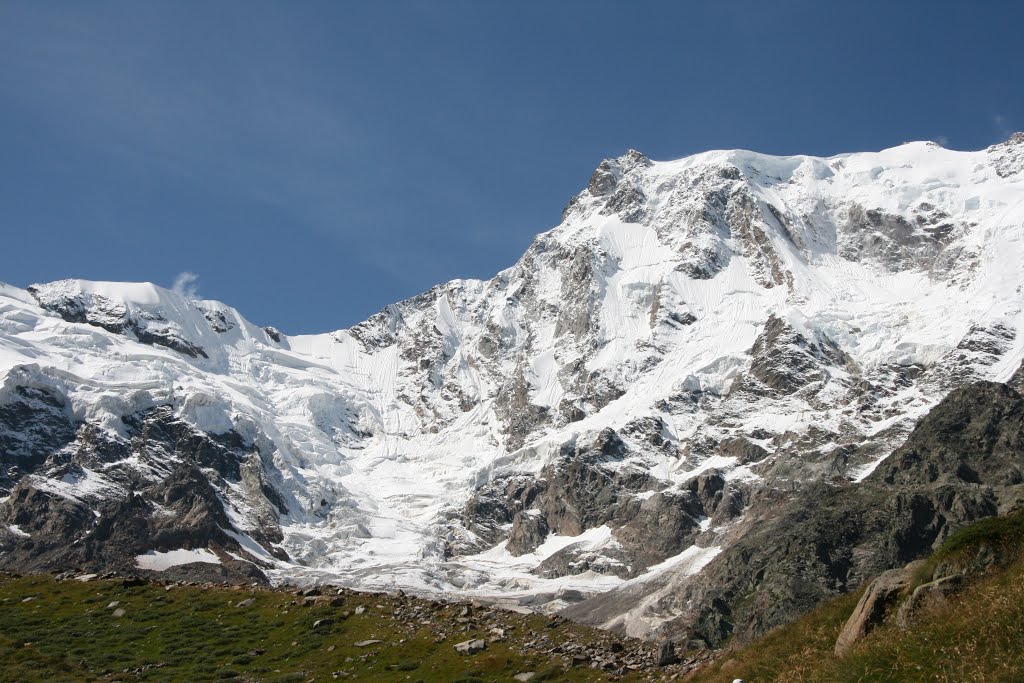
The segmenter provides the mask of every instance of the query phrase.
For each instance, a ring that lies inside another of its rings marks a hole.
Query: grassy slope
[[[550,656],[528,654],[523,643],[541,633],[585,643],[606,635],[569,624],[547,630],[545,617],[501,613],[500,622],[513,628],[507,642],[489,643],[486,651],[473,655],[458,655],[452,645],[472,637],[488,638],[491,619],[480,619],[478,628],[456,626],[460,605],[440,606],[377,595],[348,594],[343,607],[294,605],[294,595],[264,591],[176,587],[166,592],[160,585],[125,587],[119,581],[57,582],[47,577],[0,578],[0,681],[88,681],[97,680],[196,681],[219,680],[264,681],[314,681],[352,680],[393,681],[509,681],[518,672],[539,672],[535,680],[580,681],[607,680],[607,675],[584,667],[566,669]],[[427,610],[415,619],[392,619],[395,610],[413,604]],[[107,604],[117,600],[127,615],[116,619]],[[374,637],[384,643],[359,649],[353,643]],[[256,604],[241,609],[231,604],[255,596]],[[361,604],[368,609],[364,614],[341,617]],[[335,618],[330,626],[312,627],[316,619]],[[445,639],[437,638],[440,628],[451,634]],[[347,673],[336,679],[331,675],[339,670]],[[631,676],[621,680],[642,680]]]
[[[986,519],[951,537],[942,550],[929,559],[928,569],[917,578],[924,582],[938,561],[970,557],[982,543],[1001,546],[1015,560],[975,581],[948,601],[946,606],[920,616],[912,630],[902,631],[889,622],[873,631],[843,658],[836,658],[832,651],[839,632],[854,607],[860,594],[845,595],[827,603],[799,621],[777,629],[750,646],[726,656],[691,679],[703,683],[742,679],[749,683],[764,681],[824,682],[831,683],[874,681],[910,682],[919,681],[1024,681],[1024,546],[1024,516]]]
[[[524,644],[542,633],[560,642],[589,643],[608,635],[568,623],[550,630],[544,617],[506,613],[491,617],[477,615],[474,626],[457,625],[461,607],[368,594],[348,594],[343,605],[302,607],[300,598],[280,592],[179,587],[166,591],[159,585],[124,587],[120,581],[58,582],[43,576],[0,578],[0,681],[196,681],[219,680],[262,681],[511,681],[514,674],[528,670],[540,673],[534,680],[587,681],[608,680],[608,674],[581,667],[566,669],[557,658],[530,652]],[[851,682],[856,681],[1024,681],[1024,515],[980,521],[953,536],[918,575],[918,583],[926,581],[939,561],[967,564],[980,545],[1000,548],[1000,555],[1017,559],[975,580],[940,609],[919,616],[914,629],[904,632],[887,623],[873,631],[842,659],[833,656],[834,641],[860,596],[853,593],[828,602],[799,621],[777,629],[749,647],[727,655],[691,679],[701,683],[779,681]],[[473,637],[488,638],[490,625],[499,622],[510,630],[508,641],[491,643],[485,652],[469,656],[457,655],[452,645]],[[115,600],[128,614],[115,619],[108,604]],[[354,642],[372,638],[385,642],[366,648],[356,647]],[[663,677],[652,672],[625,677],[626,681]],[[254,596],[253,606],[238,609],[234,603]],[[363,615],[342,616],[361,605],[368,609]],[[334,623],[314,629],[314,621],[327,618]]]

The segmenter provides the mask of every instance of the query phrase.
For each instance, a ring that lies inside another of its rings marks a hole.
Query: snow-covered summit
[[[810,480],[865,477],[923,414],[953,387],[978,377],[1005,381],[1021,364],[1024,346],[1024,138],[965,153],[921,141],[874,153],[780,157],[739,150],[706,152],[675,161],[655,162],[634,151],[602,163],[565,211],[562,223],[537,237],[518,263],[488,281],[456,280],[394,305],[348,330],[292,337],[252,325],[225,303],[192,300],[154,285],[68,281],[18,288],[0,285],[0,405],[40,400],[69,437],[39,458],[5,462],[2,496],[27,477],[50,493],[94,505],[167,480],[163,460],[188,460],[173,444],[205,433],[247,465],[203,469],[222,503],[237,556],[263,564],[276,577],[507,595],[614,589],[687,552],[695,572],[744,531],[742,521],[762,490]],[[648,514],[663,520],[668,509],[674,522],[672,542],[650,545]],[[157,424],[177,430],[164,451],[138,449]],[[503,567],[502,552],[521,559]],[[44,452],[29,442],[19,452]],[[89,484],[76,493],[66,481]]]

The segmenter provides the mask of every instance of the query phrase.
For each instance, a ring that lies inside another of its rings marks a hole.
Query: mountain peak
[[[22,290],[0,285],[0,447],[0,522],[0,562],[42,565],[91,546],[93,511],[114,515],[131,492],[140,498],[127,513],[138,537],[118,536],[109,555],[85,555],[133,564],[137,556],[185,548],[184,512],[197,505],[204,531],[195,537],[257,565],[272,578],[501,596],[514,584],[523,602],[544,602],[543,596],[638,590],[649,580],[695,575],[743,538],[779,497],[865,479],[948,391],[973,381],[1010,379],[1024,356],[1024,233],[1019,144],[976,152],[954,152],[916,143],[886,150],[829,157],[764,155],[742,150],[710,152],[657,163],[635,151],[602,162],[559,226],[537,237],[516,265],[488,281],[454,281],[390,307],[347,331],[286,337],[252,325],[226,304],[188,299],[152,285],[64,281]],[[640,634],[659,625],[659,605],[634,602],[628,628]],[[45,529],[61,529],[64,536],[44,542]],[[31,536],[5,535],[9,523]]]

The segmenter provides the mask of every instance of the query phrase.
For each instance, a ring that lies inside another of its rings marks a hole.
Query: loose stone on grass
[[[377,639],[369,639],[367,640],[359,641],[353,644],[359,648],[367,647],[384,642]]]
[[[471,654],[482,651],[487,648],[486,641],[479,639],[471,639],[455,645],[454,649],[458,652],[466,654]]]

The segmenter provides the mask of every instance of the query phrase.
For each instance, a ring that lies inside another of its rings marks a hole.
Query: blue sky
[[[741,147],[771,153],[829,154],[882,148],[915,139],[935,139],[955,149],[980,149],[1023,127],[1024,2],[607,2],[603,1],[487,2],[480,0],[417,2],[1,2],[0,6],[0,279],[20,286],[65,277],[153,281],[169,287],[181,273],[194,273],[197,293],[229,302],[258,324],[273,324],[290,333],[324,331],[352,325],[385,305],[455,277],[488,277],[514,263],[536,233],[549,229],[601,159],[634,148],[661,160],[709,149]]]

